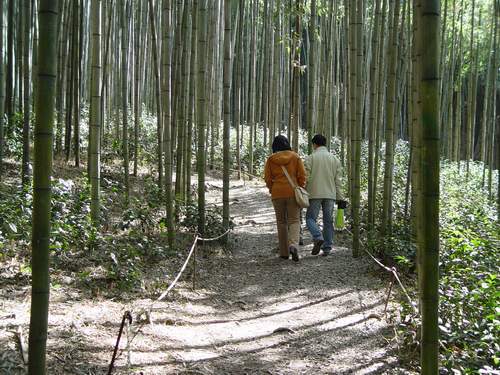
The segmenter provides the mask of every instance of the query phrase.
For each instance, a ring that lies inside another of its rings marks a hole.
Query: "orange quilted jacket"
[[[306,174],[303,162],[300,158],[298,154],[292,151],[281,151],[273,154],[267,159],[265,167],[265,181],[273,199],[294,197],[294,192],[287,179],[281,167],[281,166],[285,166],[291,178],[301,187],[305,187],[306,179]]]

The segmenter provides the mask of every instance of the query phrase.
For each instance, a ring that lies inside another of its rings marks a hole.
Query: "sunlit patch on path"
[[[133,368],[147,373],[161,374],[168,370],[181,373],[218,374],[344,374],[406,373],[400,369],[386,337],[390,337],[391,331],[382,317],[384,308],[385,282],[374,276],[373,266],[364,259],[353,259],[349,248],[336,247],[331,257],[314,257],[310,255],[310,238],[306,236],[306,244],[301,251],[301,261],[297,264],[277,259],[274,214],[266,191],[259,182],[236,182],[231,191],[231,207],[236,227],[232,236],[232,256],[205,260],[199,290],[194,293],[186,289],[179,292],[180,299],[165,303],[154,311],[153,325],[146,328],[139,342],[134,345],[132,357]],[[207,194],[213,203],[218,203],[218,194]],[[213,180],[209,184],[216,185],[221,181]],[[124,372],[125,361],[119,363]]]
[[[260,181],[232,181],[230,196],[231,214],[235,226],[228,249],[224,250],[219,245],[199,248],[197,260],[197,290],[191,290],[191,272],[186,272],[168,297],[154,306],[149,320],[140,314],[175,276],[176,268],[161,274],[163,286],[148,295],[139,291],[113,298],[102,295],[90,295],[70,284],[52,289],[49,319],[48,362],[50,374],[106,374],[123,312],[130,310],[133,316],[132,335],[142,323],[142,328],[130,345],[130,368],[127,359],[127,351],[123,351],[116,362],[115,374],[304,374],[400,374],[407,373],[399,368],[392,343],[393,331],[383,318],[387,281],[367,258],[353,258],[351,250],[340,239],[330,257],[311,256],[311,239],[305,230],[305,245],[300,252],[300,263],[278,259],[274,212],[267,191]],[[29,320],[29,286],[19,288],[9,284],[1,290],[0,307],[10,315],[0,316],[0,342],[9,346],[2,353],[12,364],[9,374],[24,374],[12,327],[20,326],[26,331]],[[221,179],[207,178],[207,203],[221,205]],[[185,253],[176,254],[175,261],[182,264]],[[123,350],[127,342],[125,334],[121,344]]]

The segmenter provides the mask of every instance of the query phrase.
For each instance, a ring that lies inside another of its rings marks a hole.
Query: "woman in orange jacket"
[[[285,136],[279,135],[274,139],[272,146],[273,154],[267,159],[265,167],[265,181],[271,195],[276,215],[279,243],[280,257],[288,260],[290,253],[294,261],[299,261],[298,248],[300,232],[300,209],[296,202],[294,191],[283,171],[282,166],[286,168],[289,175],[300,187],[305,187],[306,179],[306,174],[304,165],[298,154],[292,151],[288,140]]]

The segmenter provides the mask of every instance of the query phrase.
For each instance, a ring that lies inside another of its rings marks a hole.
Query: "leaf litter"
[[[63,280],[58,288],[51,290],[51,298],[47,350],[48,370],[49,374],[105,374],[107,370],[123,313],[129,309],[133,316],[130,338],[136,333],[139,324],[143,326],[130,345],[130,362],[126,351],[121,354],[116,363],[114,374],[386,374],[410,374],[398,362],[392,327],[383,317],[387,281],[372,273],[373,267],[366,258],[353,258],[345,236],[338,234],[331,256],[325,257],[311,256],[311,240],[305,230],[305,243],[300,252],[300,262],[284,261],[277,257],[274,212],[265,188],[258,182],[233,181],[231,189],[232,216],[236,225],[228,245],[199,246],[197,263],[197,290],[192,290],[190,268],[170,298],[156,304],[150,313],[148,308],[156,294],[154,290],[124,293],[112,298],[103,290],[85,290],[81,283],[68,281],[56,273],[53,278]],[[29,324],[29,280],[23,278],[0,288],[0,374],[23,374],[27,371],[15,338],[19,328],[27,335]],[[151,264],[151,276],[169,275],[159,285],[167,286],[183,259]],[[220,205],[221,180],[216,176],[209,179],[207,201]],[[118,266],[119,260],[112,251],[109,256]],[[127,346],[125,337],[120,346],[122,350]]]

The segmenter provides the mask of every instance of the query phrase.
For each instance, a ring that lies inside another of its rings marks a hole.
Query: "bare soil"
[[[312,245],[308,232],[304,231],[306,246],[301,247],[299,263],[278,259],[274,212],[265,187],[259,182],[232,181],[231,210],[235,224],[228,247],[202,245],[197,251],[197,290],[192,290],[192,265],[188,267],[179,284],[165,300],[155,304],[150,316],[142,313],[152,305],[153,296],[135,294],[129,297],[111,299],[77,288],[71,279],[60,279],[61,286],[51,291],[48,344],[47,349],[49,374],[106,374],[122,317],[127,310],[132,313],[133,323],[130,329],[130,357],[127,350],[121,351],[115,365],[115,374],[402,374],[410,373],[398,366],[393,329],[383,315],[388,281],[366,257],[353,259],[346,234],[338,234],[332,255],[326,257],[310,255]],[[0,287],[0,374],[25,374],[19,343],[20,332],[26,340],[29,324],[30,280],[14,279]],[[218,204],[221,200],[221,180],[212,178],[207,181],[208,201]],[[163,276],[170,283],[182,262],[181,258],[172,264],[172,271]],[[127,346],[126,333],[121,344],[121,350]],[[151,273],[157,272],[152,264]]]

